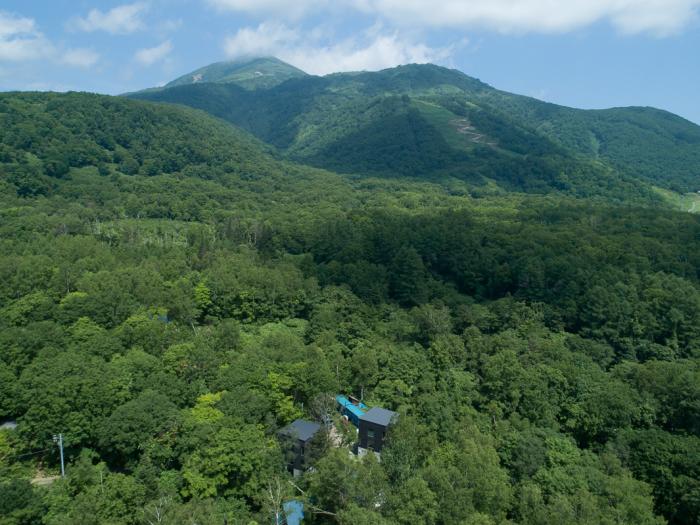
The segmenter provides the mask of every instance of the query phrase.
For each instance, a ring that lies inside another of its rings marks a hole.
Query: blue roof
[[[366,411],[367,406],[362,403],[358,406],[354,404],[346,397],[342,395],[337,395],[336,400],[339,405],[354,415],[358,418],[364,414],[363,407]]]
[[[286,521],[287,525],[298,525],[302,522],[304,515],[303,509],[304,507],[303,503],[297,500],[285,502],[283,506],[286,517]]]

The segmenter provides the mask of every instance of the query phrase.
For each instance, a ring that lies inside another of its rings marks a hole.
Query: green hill
[[[654,185],[681,192],[696,191],[700,169],[700,127],[661,110],[634,108],[588,111],[567,108],[499,91],[460,72],[428,64],[402,66],[382,71],[298,77],[282,84],[252,92],[235,85],[192,84],[172,86],[164,90],[134,94],[138,98],[177,103],[199,108],[244,128],[293,159],[342,172],[426,177],[456,174],[474,182],[495,181],[507,190],[537,192],[557,190],[579,195],[630,193],[629,184],[643,188]]]
[[[58,199],[65,204],[79,198],[96,218],[150,218],[203,221],[215,213],[231,217],[258,214],[271,206],[294,213],[307,202],[317,203],[322,196],[332,208],[339,202],[351,202],[345,193],[346,184],[338,175],[277,160],[267,146],[248,134],[203,112],[190,109],[85,93],[2,93],[0,99],[0,186],[6,199],[41,198]]]

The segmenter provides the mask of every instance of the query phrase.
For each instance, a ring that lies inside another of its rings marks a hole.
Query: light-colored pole
[[[63,447],[63,436],[61,432],[57,435],[53,435],[53,440],[58,444],[59,448],[60,455],[61,475],[62,478],[65,478],[64,454]]]

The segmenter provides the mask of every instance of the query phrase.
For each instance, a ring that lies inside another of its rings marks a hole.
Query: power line
[[[8,459],[12,461],[27,457],[34,456],[48,452],[53,450],[53,446],[49,448],[43,449],[31,452],[10,456],[9,455],[2,459]],[[15,465],[9,465],[11,466],[0,467],[0,473],[4,471],[6,472],[14,470],[18,467]],[[63,477],[65,477],[65,471],[66,470],[62,469]],[[15,478],[16,479],[25,479],[25,477]]]
[[[52,448],[47,448],[49,449],[45,449],[13,456],[7,456],[1,459],[8,459],[14,461],[21,458],[28,457],[40,454],[52,450]],[[18,467],[12,465],[10,466],[0,467],[0,472],[7,471],[11,471]]]
[[[39,454],[49,451],[53,449],[53,447],[49,448],[48,448],[41,450],[36,451],[13,456],[8,456],[12,460]]]

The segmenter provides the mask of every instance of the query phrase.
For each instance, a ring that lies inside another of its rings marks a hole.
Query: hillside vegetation
[[[649,183],[679,192],[697,191],[700,168],[700,127],[669,113],[649,108],[623,108],[595,111],[577,110],[499,91],[462,73],[429,64],[403,66],[374,73],[341,73],[323,77],[305,76],[252,92],[232,83],[186,85],[131,96],[192,106],[234,123],[279,149],[292,159],[346,173],[424,177],[456,174],[473,182],[495,181],[507,190],[539,193],[561,191],[578,196],[602,195],[619,200],[630,196],[648,198]]]
[[[634,107],[584,111],[544,103],[530,99],[500,93],[493,98],[493,103],[516,115],[520,120],[531,123],[539,132],[557,142],[590,158],[604,160],[621,172],[649,181],[680,193],[700,190],[698,178],[700,167],[700,126],[667,112],[653,108]]]
[[[0,524],[198,524],[270,523],[284,500],[296,499],[306,504],[305,523],[376,524],[694,524],[700,511],[700,216],[549,195],[502,194],[474,199],[470,182],[462,178],[348,177],[291,163],[247,134],[199,111],[120,98],[75,94],[0,94],[0,420],[17,420],[16,430],[0,430]],[[314,468],[290,483],[278,430],[296,418],[323,419],[331,394],[362,394],[366,403],[400,412],[378,463],[373,454],[354,460],[345,446],[323,436],[314,446]],[[446,117],[440,108],[431,114],[416,101],[389,97],[376,110],[435,122]],[[68,477],[41,487],[30,484],[31,478],[57,473],[59,456],[52,435],[64,435]],[[558,149],[537,135],[525,135],[544,148]]]

